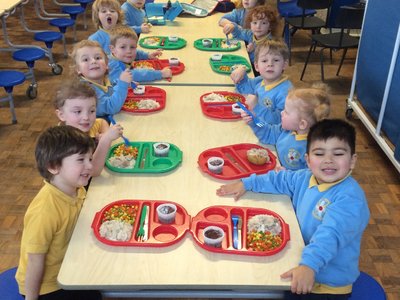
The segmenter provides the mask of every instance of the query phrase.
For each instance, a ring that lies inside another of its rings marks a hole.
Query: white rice
[[[137,105],[138,105],[138,109],[155,109],[160,107],[160,104],[156,101],[153,99],[143,99],[139,101]]]
[[[211,93],[203,97],[203,101],[206,102],[226,102],[228,101],[223,95],[215,93]]]
[[[100,236],[112,241],[129,241],[131,237],[133,230],[133,226],[125,222],[120,221],[116,220],[109,220],[111,221],[106,221],[102,223],[99,230]]]
[[[270,215],[256,215],[249,219],[249,220],[247,224],[248,232],[254,231],[259,232],[265,232],[270,231],[273,235],[277,235],[281,233],[282,229],[280,223],[280,221],[276,218]]]
[[[131,156],[126,156],[122,155],[120,156],[111,156],[108,160],[109,163],[113,166],[117,168],[132,168],[135,166],[136,160]]]

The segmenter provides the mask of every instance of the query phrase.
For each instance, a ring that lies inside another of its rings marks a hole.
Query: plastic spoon
[[[116,123],[112,115],[108,115],[107,117],[111,124],[115,125]],[[121,136],[124,141],[124,142],[126,146],[130,146],[130,141],[123,135]]]

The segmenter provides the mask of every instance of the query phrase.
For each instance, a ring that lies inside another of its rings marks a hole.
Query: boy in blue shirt
[[[308,135],[306,160],[309,168],[296,171],[289,171],[271,172],[258,176],[254,174],[236,183],[222,186],[216,191],[218,196],[233,195],[235,200],[239,199],[246,191],[280,194],[286,194],[291,197],[293,205],[301,230],[305,245],[299,265],[285,272],[280,276],[284,279],[291,279],[291,293],[288,293],[286,299],[338,299],[343,300],[348,299],[352,289],[352,285],[360,274],[358,267],[362,234],[367,226],[370,214],[364,192],[351,174],[356,162],[357,156],[355,152],[355,130],[353,126],[343,120],[335,119],[331,120],[327,119],[317,123],[311,127]]]
[[[151,24],[145,22],[145,16],[146,14],[143,8],[144,4],[145,4],[145,0],[127,0],[121,7],[124,13],[125,17],[125,24],[135,30],[135,31],[139,36],[141,32],[142,33],[149,33],[151,28]]]
[[[231,78],[235,84],[238,92],[242,94],[248,94],[255,95],[247,97],[246,102],[256,115],[267,123],[274,124],[279,124],[281,121],[281,112],[284,107],[287,94],[292,85],[287,76],[282,75],[288,65],[289,53],[287,46],[283,40],[269,40],[267,39],[257,45],[255,52],[255,59],[254,64],[255,68],[261,75],[252,79],[247,76],[245,66],[238,66],[231,74]]]
[[[134,81],[141,82],[148,82],[172,77],[172,72],[170,68],[166,67],[161,70],[131,68],[131,64],[135,61],[137,50],[137,43],[138,39],[134,30],[126,26],[117,26],[110,31],[110,44],[111,54],[109,57],[109,77],[111,82],[117,80],[122,72],[127,69],[131,69],[132,75]]]

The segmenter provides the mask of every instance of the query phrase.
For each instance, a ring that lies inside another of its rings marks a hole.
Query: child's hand
[[[228,23],[224,25],[223,28],[223,32],[226,36],[227,35],[233,32],[234,28],[234,24],[232,23]]]
[[[280,275],[282,279],[291,279],[291,289],[292,293],[301,294],[305,294],[310,293],[313,287],[315,279],[315,273],[310,267],[303,265],[294,268]]]
[[[249,43],[247,46],[247,52],[250,53],[254,51],[255,49],[255,44],[253,43]]]
[[[120,80],[128,83],[132,82],[133,79],[132,74],[129,68],[126,69],[121,73],[119,78]]]
[[[275,167],[274,171],[277,172],[282,171],[287,169],[283,166],[278,166],[276,167]]]
[[[166,67],[161,70],[162,78],[171,78],[172,76],[172,72],[170,68],[168,67]]]
[[[141,32],[144,33],[149,33],[151,29],[151,24],[147,23],[143,23],[141,26]]]
[[[157,49],[156,51],[149,53],[148,58],[151,59],[156,59],[162,55],[162,49]]]
[[[242,111],[241,114],[242,120],[247,124],[253,121],[251,116],[249,116],[246,112]]]
[[[246,67],[242,66],[240,66],[234,70],[230,75],[231,78],[234,83],[234,84],[238,84],[244,77],[246,73]]]
[[[258,97],[256,95],[252,94],[248,94],[246,97],[246,101],[245,102],[248,106],[250,110],[253,110],[256,105],[257,105],[258,101]]]
[[[223,196],[232,195],[234,196],[234,200],[238,200],[246,191],[242,182],[243,181],[238,181],[238,182],[226,185],[221,186],[218,190],[217,188],[216,194],[219,196]]]
[[[102,138],[110,139],[109,140],[110,142],[122,136],[123,132],[123,127],[118,123],[114,125],[110,125],[109,129],[104,133],[102,134]]]

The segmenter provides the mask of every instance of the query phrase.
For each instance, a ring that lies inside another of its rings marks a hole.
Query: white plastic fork
[[[249,110],[239,101],[237,103],[247,114],[251,116],[253,120],[256,125],[256,126],[260,127],[264,127],[266,124],[260,120]]]

